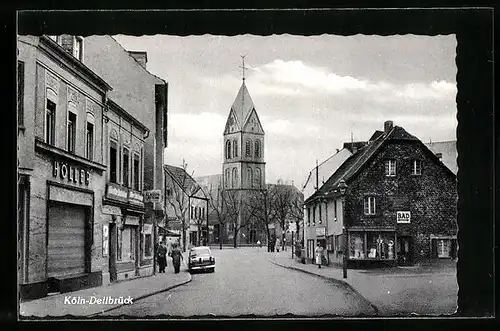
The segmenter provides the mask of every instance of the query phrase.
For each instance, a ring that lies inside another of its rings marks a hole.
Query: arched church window
[[[232,173],[232,188],[237,188],[238,178],[238,170],[237,168],[233,168]]]
[[[233,157],[238,157],[238,142],[235,138],[233,141]]]
[[[227,140],[226,143],[226,159],[230,159],[231,157],[231,144],[230,140]]]
[[[253,175],[252,170],[253,169],[249,168],[247,170],[247,182],[249,187],[253,187]]]
[[[260,153],[261,147],[260,149],[261,145],[260,147],[260,142],[261,141],[257,140],[255,142],[255,157],[259,157],[261,156]]]
[[[225,171],[225,185],[223,185],[227,188],[229,187],[230,181],[230,171],[231,170],[227,169]]]
[[[245,150],[246,156],[251,156],[251,147],[252,143],[250,139],[247,139],[246,141]]]
[[[258,167],[255,171],[254,185],[255,187],[260,188],[261,186],[261,171]]]

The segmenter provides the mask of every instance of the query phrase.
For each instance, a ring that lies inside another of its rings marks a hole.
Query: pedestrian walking
[[[262,246],[262,245],[259,239],[257,242],[257,244],[259,248],[259,251],[260,249]]]
[[[283,242],[284,251],[287,251],[287,247],[286,238],[285,239],[284,237]]]
[[[183,260],[183,256],[177,244],[173,244],[172,247],[171,255],[175,274],[179,273],[180,269],[181,260]]]
[[[280,243],[279,239],[276,239],[275,246],[276,252],[278,252],[279,254],[280,248],[279,250]]]
[[[159,266],[159,273],[165,273],[165,268],[167,264],[167,260],[166,258],[167,252],[167,248],[165,242],[166,241],[162,241],[158,247],[157,253],[157,257]]]
[[[315,251],[315,257],[316,263],[318,266],[318,268],[322,268],[321,267],[322,262],[323,248],[319,242],[318,241]]]

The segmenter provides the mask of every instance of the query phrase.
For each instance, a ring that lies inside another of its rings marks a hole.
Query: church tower
[[[243,81],[241,86],[230,110],[223,135],[223,160],[222,173],[224,190],[237,190],[243,200],[252,190],[260,190],[266,188],[265,174],[265,157],[264,153],[265,141],[265,134],[258,116],[256,110],[245,83],[245,78],[243,73]],[[256,236],[249,233],[246,237],[246,241],[256,241]],[[245,228],[242,234],[247,232]],[[243,72],[245,68],[243,63]]]

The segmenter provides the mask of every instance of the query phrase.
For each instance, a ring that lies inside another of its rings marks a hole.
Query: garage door
[[[48,248],[48,276],[51,277],[63,276],[81,273],[85,272],[85,207],[76,205],[57,203],[52,203],[49,209]]]

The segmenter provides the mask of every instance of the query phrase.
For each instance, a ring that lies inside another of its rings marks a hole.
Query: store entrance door
[[[413,240],[411,236],[402,236],[398,237],[398,245],[397,249],[398,263],[400,265],[412,265],[413,263]]]

